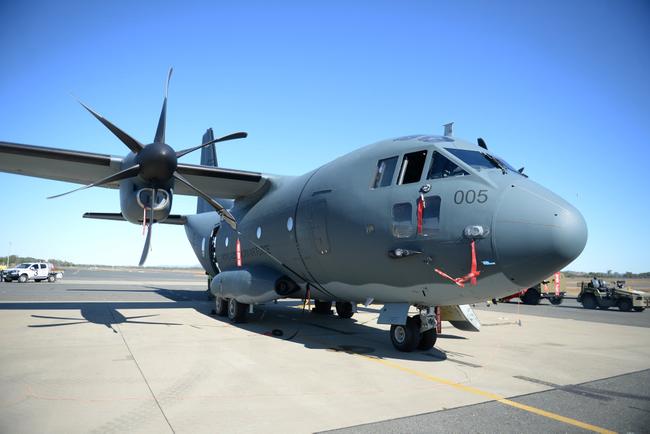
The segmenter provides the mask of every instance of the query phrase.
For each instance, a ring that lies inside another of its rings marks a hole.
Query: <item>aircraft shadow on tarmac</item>
[[[113,326],[124,324],[180,326],[185,324],[169,322],[158,322],[152,319],[160,314],[126,316],[119,311],[131,309],[154,309],[191,308],[213,320],[274,339],[280,339],[296,343],[310,349],[322,349],[380,358],[386,357],[422,361],[449,361],[472,367],[480,367],[464,359],[471,358],[470,355],[440,351],[437,347],[430,350],[405,353],[395,350],[390,343],[388,332],[365,324],[354,319],[342,319],[334,314],[318,314],[303,309],[300,301],[272,303],[259,307],[246,323],[233,324],[226,318],[212,314],[213,303],[204,291],[170,289],[158,287],[148,287],[142,290],[76,289],[67,290],[73,292],[138,292],[156,294],[175,302],[163,301],[124,301],[24,302],[0,303],[0,310],[76,310],[80,315],[51,316],[36,314],[30,316],[35,319],[35,324],[28,324],[29,328],[46,328],[87,324],[100,324],[118,333]],[[465,339],[464,337],[448,334],[440,334],[438,343],[445,339]],[[375,313],[376,309],[359,307],[360,311]]]

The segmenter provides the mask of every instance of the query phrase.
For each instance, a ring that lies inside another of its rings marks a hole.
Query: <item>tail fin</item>
[[[216,148],[214,143],[201,149],[201,157],[200,164],[206,166],[218,167],[218,163],[216,153]],[[197,200],[197,214],[213,211],[213,209],[203,198],[199,197]],[[214,139],[214,136],[212,128],[209,128],[204,134],[201,143],[205,143]]]

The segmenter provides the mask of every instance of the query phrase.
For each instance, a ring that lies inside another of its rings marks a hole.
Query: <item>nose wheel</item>
[[[398,350],[404,352],[411,352],[416,349],[426,351],[433,348],[437,340],[436,320],[432,309],[422,309],[420,315],[407,317],[405,324],[392,324],[390,330],[390,335],[393,346]]]
[[[404,352],[411,352],[418,346],[420,339],[419,326],[413,318],[409,317],[404,325],[391,325],[390,333],[393,346],[398,350]]]

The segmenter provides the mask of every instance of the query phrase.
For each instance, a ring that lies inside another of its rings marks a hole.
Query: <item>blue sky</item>
[[[221,166],[282,174],[301,174],[357,148],[385,138],[413,133],[441,133],[444,122],[455,121],[455,135],[470,140],[483,136],[493,150],[517,167],[524,166],[530,177],[570,201],[584,214],[590,231],[586,251],[567,268],[578,270],[650,271],[649,174],[646,164],[650,155],[650,5],[647,1],[495,2],[488,1],[410,2],[128,2],[123,1],[35,2],[0,2],[0,140],[120,155],[127,149],[73,100],[72,93],[144,143],[153,140],[167,68],[175,67],[170,91],[167,142],[177,150],[198,144],[205,128],[213,127],[216,135],[242,130],[250,132],[248,139],[220,144],[218,150]],[[84,263],[137,264],[144,240],[139,227],[125,223],[82,220],[85,211],[120,211],[117,192],[97,188],[52,201],[44,197],[73,188],[68,184],[0,173],[4,209],[0,216],[0,252],[66,259]],[[197,263],[181,228],[157,225],[148,265],[189,265]],[[175,196],[174,213],[194,213],[195,198]],[[185,162],[198,162],[198,153],[184,158]]]

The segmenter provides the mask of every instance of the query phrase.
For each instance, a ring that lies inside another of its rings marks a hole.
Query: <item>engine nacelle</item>
[[[284,282],[289,278],[279,271],[263,266],[253,266],[249,268],[244,268],[237,270],[222,272],[215,276],[210,285],[211,293],[217,297],[226,298],[233,298],[239,302],[249,304],[265,303],[279,298],[287,294],[279,294],[277,290],[278,282]],[[294,283],[296,289],[299,289],[298,285]]]
[[[171,189],[165,189],[159,188],[155,190],[151,188],[138,186],[135,182],[128,180],[120,183],[120,200],[121,212],[127,221],[141,225],[145,211],[148,219],[149,218],[152,201],[153,198],[153,213],[155,222],[159,222],[164,220],[169,216],[172,205],[173,193]]]

